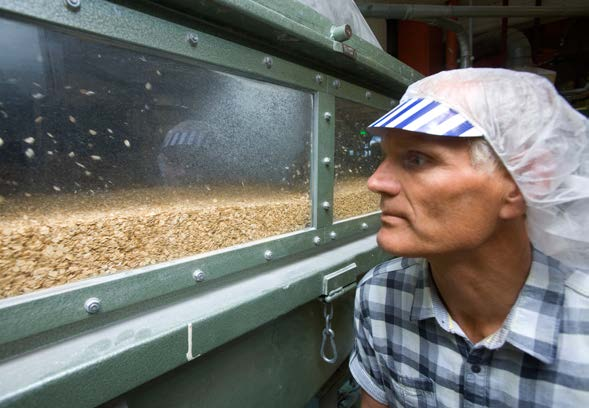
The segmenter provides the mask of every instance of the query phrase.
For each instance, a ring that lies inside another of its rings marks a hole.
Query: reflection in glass
[[[381,110],[342,99],[336,97],[335,148],[335,175],[334,198],[334,219],[339,220],[372,212],[379,210],[379,196],[369,191],[366,186],[367,180],[376,169],[382,160],[382,154],[379,136],[370,134],[366,127],[387,111]]]
[[[0,263],[0,298],[96,275],[142,266],[303,228],[310,222],[309,165],[312,118],[312,94],[223,73],[211,69],[88,40],[26,24],[1,19],[0,26],[0,220],[2,224]]]

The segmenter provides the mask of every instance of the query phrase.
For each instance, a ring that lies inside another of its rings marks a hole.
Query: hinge
[[[356,49],[348,45],[341,42],[335,41],[333,41],[333,50],[346,56],[354,60],[358,59],[357,58],[357,53]]]
[[[340,297],[352,290],[356,287],[356,272],[357,266],[354,262],[345,267],[324,276],[321,299],[323,302],[330,303],[335,299]]]

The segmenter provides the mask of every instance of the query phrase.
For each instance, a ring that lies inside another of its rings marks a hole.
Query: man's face
[[[513,188],[513,182],[503,168],[490,173],[473,167],[471,163],[469,142],[464,139],[449,137],[439,137],[393,129],[382,142],[385,159],[368,181],[369,190],[381,194],[382,226],[377,235],[378,244],[386,251],[403,256],[426,257],[474,249],[492,237],[501,221],[500,212],[504,198],[509,188]]]

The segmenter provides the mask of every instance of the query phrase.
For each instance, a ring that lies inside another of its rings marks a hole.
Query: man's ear
[[[508,220],[516,218],[525,215],[526,211],[526,206],[525,199],[519,188],[513,179],[508,174],[508,178],[506,181],[506,193],[503,199],[503,204],[500,210],[499,215],[501,219]]]

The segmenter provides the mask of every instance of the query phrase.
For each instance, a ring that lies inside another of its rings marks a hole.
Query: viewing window
[[[313,107],[312,94],[213,70],[203,66],[139,52],[22,23],[0,19],[0,182],[0,298],[107,273],[143,266],[305,228],[310,222],[309,165]]]
[[[382,160],[382,154],[379,136],[370,134],[366,127],[387,112],[336,97],[335,151],[334,219],[339,220],[372,212],[379,210],[380,196],[367,190],[367,180],[376,169]]]

